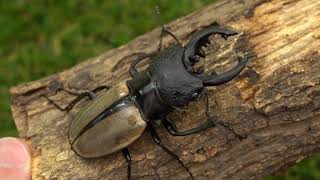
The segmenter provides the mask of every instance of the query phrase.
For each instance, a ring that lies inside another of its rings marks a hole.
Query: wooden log
[[[204,61],[208,72],[214,70],[220,71],[230,67],[234,62],[235,53],[254,53],[257,57],[252,59],[240,77],[226,85],[210,88],[210,114],[218,121],[228,123],[237,133],[248,136],[242,142],[226,128],[218,126],[198,134],[185,137],[172,137],[162,128],[157,128],[164,143],[179,156],[197,179],[260,179],[264,176],[276,173],[314,153],[319,152],[320,140],[320,4],[319,0],[223,0],[166,25],[178,38],[186,42],[192,33],[216,22],[242,33],[224,44],[218,37],[212,40],[214,45],[206,49],[207,57]],[[70,148],[67,138],[68,126],[73,116],[87,101],[80,103],[70,114],[59,111],[42,96],[47,95],[63,107],[75,97],[62,91],[54,92],[60,86],[73,91],[80,91],[104,84],[114,85],[118,81],[128,78],[128,66],[142,53],[151,53],[157,51],[160,29],[158,28],[124,45],[55,75],[11,88],[13,116],[21,137],[26,139],[32,149],[32,174],[34,179],[126,179],[126,162],[119,152],[100,159],[86,160],[76,156]],[[132,171],[134,179],[189,179],[188,174],[178,163],[154,144],[147,132],[129,147],[133,158]],[[171,115],[181,129],[193,127],[202,122],[204,118],[204,102],[199,101],[191,104],[187,110],[179,110]],[[166,47],[175,41],[167,36],[163,42]]]

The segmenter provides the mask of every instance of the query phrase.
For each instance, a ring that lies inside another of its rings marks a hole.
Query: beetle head
[[[182,108],[188,105],[190,101],[196,100],[202,92],[205,86],[213,86],[223,84],[231,80],[239,74],[244,67],[247,61],[239,58],[239,62],[238,65],[229,71],[218,75],[209,75],[202,73],[196,73],[192,71],[193,67],[200,57],[205,56],[201,49],[204,46],[209,42],[209,36],[213,34],[219,34],[226,38],[237,34],[236,32],[215,26],[211,26],[196,33],[188,43],[184,47],[178,44],[171,46],[163,51],[160,52],[153,57],[149,69],[150,76],[156,84],[160,98],[170,106]]]
[[[177,45],[173,45],[153,57],[149,69],[150,76],[156,84],[159,95],[164,102],[171,106],[181,108],[187,106],[189,102],[196,99],[198,95],[203,89],[203,84],[202,80],[187,71],[184,65],[183,61],[184,47]]]

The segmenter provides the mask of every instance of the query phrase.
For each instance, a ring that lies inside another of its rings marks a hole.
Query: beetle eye
[[[192,99],[196,99],[198,96],[198,92],[194,92],[191,97]]]

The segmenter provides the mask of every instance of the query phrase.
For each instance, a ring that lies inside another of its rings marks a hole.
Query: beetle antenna
[[[162,40],[165,33],[169,34],[169,35],[175,39],[178,44],[182,46],[182,45],[178,39],[174,34],[167,30],[166,29],[161,20],[160,16],[161,12],[160,14],[160,8],[157,4],[155,7],[155,11],[157,16],[158,21],[160,22],[161,26],[162,30],[161,28],[160,39],[159,44],[158,51],[161,51],[162,44]]]
[[[160,9],[158,5],[156,5],[155,8],[155,12],[157,17],[157,21],[160,22],[162,30],[161,28],[161,32],[160,35],[159,39],[160,38],[158,47],[158,51],[161,51],[162,43],[163,36],[165,31],[165,29],[160,17]]]
[[[155,7],[155,12],[157,16],[157,20],[159,21],[162,28],[164,31],[164,26],[161,20],[160,13],[161,15],[160,10],[160,8],[157,4]]]

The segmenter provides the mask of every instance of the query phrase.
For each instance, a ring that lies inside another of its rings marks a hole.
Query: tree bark
[[[210,115],[218,121],[227,123],[238,133],[248,137],[241,141],[225,127],[217,126],[197,134],[184,137],[172,137],[161,127],[157,128],[164,143],[177,154],[190,170],[196,179],[260,179],[264,176],[277,173],[312,154],[319,151],[320,143],[320,2],[316,0],[223,0],[177,20],[167,25],[171,32],[185,42],[190,38],[192,33],[212,24],[218,23],[236,30],[241,34],[225,43],[218,37],[212,39],[213,45],[206,49],[207,56],[204,60],[206,71],[221,71],[231,67],[235,62],[235,54],[250,53],[255,55],[239,77],[225,85],[209,88]],[[60,112],[42,96],[48,96],[63,107],[76,97],[61,91],[54,92],[60,85],[71,91],[80,91],[104,84],[113,85],[119,81],[129,78],[128,69],[131,63],[142,53],[151,53],[157,51],[160,27],[124,45],[55,75],[11,88],[13,116],[21,137],[26,139],[32,149],[32,174],[34,179],[126,179],[127,164],[121,153],[116,153],[100,159],[87,160],[79,157],[71,150],[67,138],[68,126],[73,116],[87,101],[83,101],[69,113]],[[132,157],[132,173],[134,179],[189,179],[188,174],[181,166],[153,142],[147,131],[129,147]],[[181,130],[192,127],[204,121],[205,102],[199,101],[191,104],[188,109],[176,111],[171,115]],[[176,42],[167,35],[162,43],[167,47]]]

